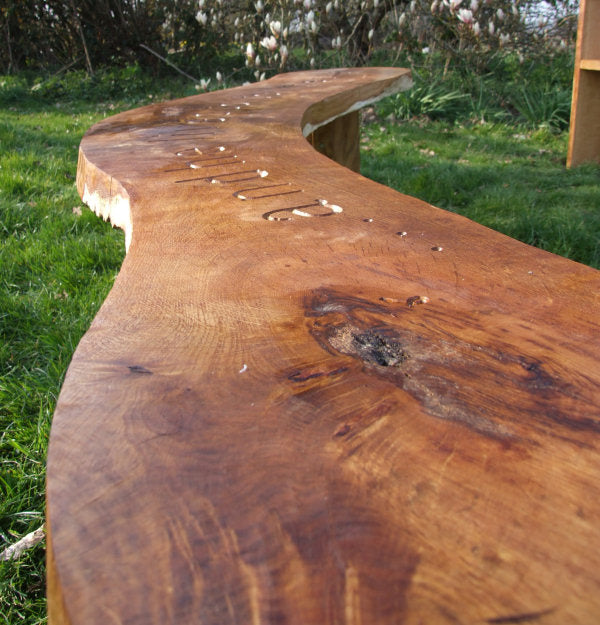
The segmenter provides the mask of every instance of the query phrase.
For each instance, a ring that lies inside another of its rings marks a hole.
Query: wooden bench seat
[[[539,623],[589,625],[600,620],[600,272],[534,248],[361,177],[358,170],[358,108],[411,84],[406,69],[321,70],[281,75],[264,82],[136,109],[96,123],[81,142],[77,187],[90,208],[125,230],[128,252],[112,290],[74,355],[56,408],[49,445],[47,495],[49,625],[354,625]]]

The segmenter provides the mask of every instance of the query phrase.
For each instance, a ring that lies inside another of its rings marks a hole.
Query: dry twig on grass
[[[45,539],[45,526],[41,526],[41,527],[23,537],[15,543],[5,548],[0,554],[0,561],[5,561],[17,559],[21,556],[23,552],[34,547]]]

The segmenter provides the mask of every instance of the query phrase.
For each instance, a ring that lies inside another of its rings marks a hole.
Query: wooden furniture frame
[[[49,625],[243,625],[388,625],[427,623],[525,623],[589,625],[600,618],[600,349],[600,272],[531,247],[364,178],[314,150],[304,137],[337,161],[358,169],[358,108],[411,83],[406,69],[372,69],[289,73],[261,83],[127,111],[93,126],[81,143],[77,183],[83,198],[96,212],[125,229],[128,252],[115,285],[74,355],[56,408],[49,445],[47,496]]]
[[[576,166],[585,162],[600,162],[600,0],[581,0],[579,18],[573,86],[573,91],[567,166]]]

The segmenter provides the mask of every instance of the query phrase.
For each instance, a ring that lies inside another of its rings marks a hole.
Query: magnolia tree
[[[52,59],[62,64],[85,56],[88,66],[143,58],[141,50],[149,48],[188,66],[236,52],[257,79],[269,72],[308,66],[363,64],[370,61],[374,52],[385,49],[388,54],[440,52],[448,59],[457,58],[479,65],[492,54],[510,51],[523,56],[544,53],[573,44],[576,27],[577,0],[144,0],[4,0],[0,5],[0,25],[7,57],[16,66],[23,57],[29,63]]]
[[[229,39],[241,49],[247,66],[253,68],[256,78],[262,77],[266,70],[284,70],[290,61],[315,66],[323,63],[358,64],[368,62],[375,50],[385,47],[398,52],[443,52],[448,60],[460,54],[476,62],[490,52],[511,51],[522,56],[564,48],[572,44],[576,27],[577,6],[573,0],[556,0],[552,3],[527,0],[308,0],[256,0],[252,2],[224,2],[220,0],[198,0],[196,19],[202,26],[230,30]]]

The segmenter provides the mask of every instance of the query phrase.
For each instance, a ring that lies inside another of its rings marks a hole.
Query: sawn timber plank
[[[47,496],[50,624],[355,625],[483,623],[589,624],[600,620],[600,418],[599,313],[600,272],[534,248],[368,180],[315,151],[304,137],[356,170],[357,108],[410,83],[406,69],[350,69],[280,75],[262,83],[181,99],[120,114],[94,125],[81,142],[77,188],[91,208],[125,230],[128,252],[113,288],[73,357],[56,407],[49,445]]]

